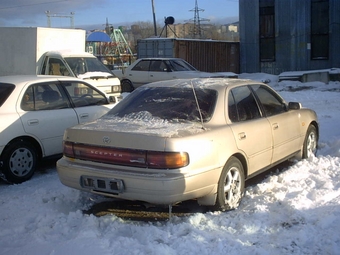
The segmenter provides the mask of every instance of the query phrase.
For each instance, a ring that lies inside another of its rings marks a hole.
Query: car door
[[[248,174],[250,175],[257,171],[270,165],[272,158],[272,130],[270,124],[267,119],[263,117],[255,99],[249,87],[247,86],[242,86],[231,89],[228,94],[228,115],[232,123],[230,126],[232,130],[238,149],[244,152],[248,160]]]
[[[56,154],[62,153],[62,140],[65,129],[71,126],[78,124],[78,118],[69,101],[68,98],[59,85],[59,82],[55,81],[56,82],[49,82],[30,85],[25,91],[21,101],[17,108],[24,129],[27,134],[36,138],[40,141],[43,147],[44,156],[48,156]]]
[[[100,117],[109,111],[114,105],[109,103],[106,97],[103,93],[86,83],[80,81],[72,82],[65,81],[61,82],[62,86],[65,90],[70,98],[78,119],[78,122],[81,123],[88,122],[96,119]]]
[[[126,78],[130,80],[133,84],[135,88],[136,88],[149,82],[149,72],[150,60],[141,60],[129,71],[127,71],[126,76]]]
[[[45,55],[43,60],[43,64],[41,70],[40,69],[40,74],[49,75],[57,75],[70,76],[74,76],[73,72],[69,68],[68,66],[64,64],[64,63],[61,58],[47,56]]]
[[[150,64],[149,77],[149,82],[153,82],[165,80],[175,79],[174,72],[170,72],[168,71],[168,67],[164,61],[162,60],[152,60]]]
[[[299,118],[299,112],[292,110],[293,111],[288,111],[285,103],[281,97],[277,93],[271,89],[265,86],[261,85],[253,85],[252,88],[261,103],[264,112],[271,126],[273,137],[273,163],[290,156],[300,150],[303,142],[303,137],[301,137],[301,126]]]

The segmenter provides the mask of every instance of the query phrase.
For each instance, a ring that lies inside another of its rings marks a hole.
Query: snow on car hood
[[[79,74],[78,77],[78,78],[83,79],[95,77],[107,77],[114,76],[113,74],[105,72],[87,72],[83,74]]]
[[[205,130],[200,123],[190,122],[171,122],[158,118],[152,116],[146,112],[140,112],[140,113],[125,117],[122,118],[110,115],[106,115],[92,122],[91,122],[77,126],[78,129],[89,130],[94,130],[112,132],[128,133],[141,134],[152,135],[162,137],[181,137],[202,132]]]

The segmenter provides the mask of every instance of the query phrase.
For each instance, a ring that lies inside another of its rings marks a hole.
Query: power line
[[[20,8],[30,6],[42,5],[49,4],[64,2],[68,1],[66,0],[59,0],[57,1],[53,1],[41,3],[36,3],[26,4],[14,6],[4,7],[0,7],[0,10],[9,9]]]

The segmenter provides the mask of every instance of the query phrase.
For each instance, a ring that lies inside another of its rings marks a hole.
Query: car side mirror
[[[298,110],[302,108],[302,107],[301,103],[297,102],[289,102],[288,105],[288,110]]]
[[[109,96],[109,102],[112,103],[116,103],[116,98],[113,96]]]

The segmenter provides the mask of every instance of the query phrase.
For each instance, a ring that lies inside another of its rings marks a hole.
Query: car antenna
[[[192,80],[190,81],[193,92],[195,98],[196,104],[200,117],[202,128],[204,130],[206,130],[203,123],[203,119],[201,109],[200,109],[198,100],[193,84]]]

